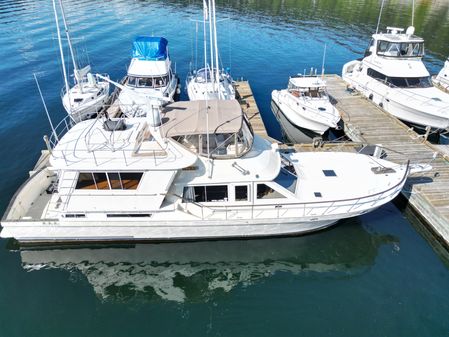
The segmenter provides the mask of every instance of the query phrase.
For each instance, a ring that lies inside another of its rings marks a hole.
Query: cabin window
[[[129,189],[133,190],[137,189],[143,174],[142,172],[123,172],[119,173],[121,180],[122,188],[125,189]]]
[[[424,54],[424,42],[399,42],[379,41],[378,43],[377,54],[382,56],[395,57],[422,57]]]
[[[78,180],[76,185],[76,189],[96,189],[95,181],[94,181],[92,173],[80,173],[78,177]]]
[[[106,173],[102,172],[96,172],[92,173],[88,172],[80,172],[79,174],[77,183],[75,189],[95,189],[99,190],[120,189],[128,189],[135,190],[138,186],[143,174],[142,172],[125,172],[121,173],[111,172]]]
[[[278,175],[275,179],[274,181],[281,186],[293,193],[295,193],[296,186],[297,180],[297,176],[289,171],[283,168],[282,167]]]
[[[404,78],[396,77],[388,77],[387,80],[388,84],[392,86],[403,88],[426,88],[431,87],[433,86],[430,77],[408,77]]]
[[[248,186],[246,185],[243,185],[239,186],[235,186],[235,201],[248,201]]]
[[[368,68],[367,73],[367,75],[377,80],[381,81],[385,81],[386,77],[386,76],[381,73],[370,68]]]
[[[109,189],[109,184],[106,175],[106,173],[93,173],[97,189],[101,190],[105,190]]]
[[[257,184],[257,199],[272,199],[285,198],[285,196],[280,193],[272,188],[268,186],[265,184]]]
[[[184,187],[183,195],[183,199],[187,201],[200,202],[219,202],[228,201],[228,189],[227,185],[211,185],[209,186],[192,186]]]
[[[108,173],[109,181],[111,189],[123,189],[119,173]]]
[[[135,87],[136,85],[136,78],[134,77],[129,76],[128,79],[127,85]]]

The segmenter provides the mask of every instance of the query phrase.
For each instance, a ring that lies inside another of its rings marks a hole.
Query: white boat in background
[[[118,99],[121,111],[128,117],[146,116],[149,101],[152,108],[157,110],[168,103],[173,102],[177,93],[179,93],[179,80],[173,70],[168,48],[168,41],[162,37],[139,36],[133,41],[132,58],[126,76],[121,82],[128,90],[122,90],[119,94]]]
[[[65,109],[74,122],[77,122],[94,117],[103,109],[109,98],[109,84],[107,81],[99,80],[92,74],[90,65],[80,68],[76,58],[65,16],[64,8],[61,0],[59,0],[60,10],[64,25],[68,45],[73,66],[73,71],[74,83],[71,87],[68,80],[68,74],[65,65],[65,59],[63,49],[55,0],[53,0],[53,6],[56,24],[60,53],[65,85],[61,92],[61,97],[63,105]]]
[[[212,100],[216,99],[227,100],[232,100],[236,98],[235,93],[234,83],[230,74],[219,66],[218,44],[216,27],[215,0],[203,0],[204,12],[204,23],[209,23],[210,57],[210,63],[207,62],[207,39],[206,24],[204,24],[204,59],[205,65],[203,68],[194,70],[189,73],[186,80],[186,86],[189,100]]]
[[[49,162],[37,169],[15,194],[2,219],[0,237],[14,238],[21,242],[184,240],[257,237],[306,233],[331,226],[339,220],[367,213],[392,200],[401,190],[409,173],[430,167],[394,163],[380,158],[380,151],[376,148],[373,155],[339,152],[301,152],[290,149],[283,150],[254,133],[237,100],[173,102],[163,109],[160,118],[137,118],[107,119],[103,117],[78,123],[69,129],[63,128],[63,136],[55,129],[47,143],[49,154]]]
[[[443,67],[440,71],[437,76],[432,79],[434,83],[437,87],[441,88],[447,92],[449,91],[449,57],[445,62]]]
[[[297,143],[306,143],[311,141],[314,137],[321,136],[331,128],[337,129],[340,118],[340,113],[330,102],[326,89],[326,84],[323,78],[315,75],[307,76],[299,75],[289,78],[288,89],[272,91],[271,107],[274,114],[280,123],[286,136],[290,142]]]
[[[387,32],[374,34],[370,45],[363,59],[352,61],[344,65],[342,73],[343,79],[353,88],[357,90],[391,114],[402,120],[416,125],[427,126],[436,129],[445,129],[449,127],[449,96],[433,86],[429,73],[422,61],[424,54],[424,39],[414,35],[414,27],[410,26],[405,32],[402,28],[387,27]]]

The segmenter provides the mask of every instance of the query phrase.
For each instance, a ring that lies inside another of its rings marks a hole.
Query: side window
[[[75,189],[96,189],[100,190],[119,189],[125,190],[126,189],[135,190],[138,186],[143,175],[143,172],[127,172],[121,173],[111,172],[107,173],[101,172],[81,172],[79,174],[77,183]]]
[[[285,198],[285,196],[265,184],[257,184],[257,199],[272,199]]]
[[[192,186],[184,187],[183,194],[183,199],[187,201],[200,202],[213,202],[228,201],[228,192],[227,185],[219,185],[217,186]]]
[[[79,173],[78,180],[75,188],[78,189],[96,189],[95,181],[94,181],[92,173]]]
[[[102,190],[108,190],[109,188],[108,179],[107,181],[106,173],[93,173],[97,189]]]
[[[207,202],[228,201],[228,192],[227,185],[219,185],[217,186],[206,186],[206,200]]]
[[[124,189],[129,189],[133,190],[137,189],[143,174],[142,172],[121,172],[120,175],[122,187]]]
[[[240,186],[235,186],[235,201],[247,201],[249,200],[248,195],[248,187],[247,185],[244,185]]]

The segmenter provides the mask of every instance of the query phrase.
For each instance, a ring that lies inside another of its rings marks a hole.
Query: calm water
[[[265,240],[190,243],[18,251],[12,242],[0,241],[0,336],[322,336],[449,336],[449,262],[431,247],[401,210],[390,204],[368,215],[346,221],[327,231],[302,237]],[[218,23],[221,57],[225,66],[229,66],[234,76],[249,79],[271,136],[279,137],[280,133],[269,108],[269,96],[272,89],[285,87],[288,76],[311,67],[321,67],[323,47],[327,44],[326,73],[339,73],[345,62],[360,56],[376,26],[379,1],[365,0],[227,0],[218,2],[218,17],[228,19]],[[50,1],[4,1],[0,2],[0,115],[0,159],[0,214],[4,211],[14,192],[25,179],[43,147],[42,136],[49,129],[32,75],[38,75],[49,109],[55,122],[64,116],[59,97],[62,81]],[[131,39],[138,34],[150,34],[166,36],[179,74],[184,82],[194,50],[194,24],[190,19],[199,19],[201,11],[201,1],[85,1],[67,1],[66,11],[78,44],[88,50],[91,63],[97,71],[109,73],[113,79],[122,78],[129,60]],[[427,51],[426,62],[433,73],[438,71],[449,52],[449,1],[417,1],[415,21],[418,33],[426,39]],[[411,0],[389,0],[381,25],[405,26],[410,22]]]

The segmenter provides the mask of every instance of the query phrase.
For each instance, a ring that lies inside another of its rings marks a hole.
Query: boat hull
[[[63,225],[56,223],[35,223],[29,224],[22,222],[12,226],[5,225],[1,233],[1,237],[8,238],[14,238],[20,242],[28,243],[55,242],[91,242],[112,241],[116,242],[123,241],[173,241],[242,238],[266,237],[304,234],[324,229],[336,223],[338,220],[329,220],[302,222],[292,219],[283,219],[282,221],[276,222],[268,220],[255,222],[245,221],[228,224],[222,221],[190,222],[155,223],[149,224],[132,225],[128,222],[102,223]]]
[[[318,133],[308,129],[299,126],[293,123],[287,118],[278,105],[274,100],[271,100],[271,108],[273,113],[280,124],[284,135],[287,140],[292,143],[311,143],[315,137],[321,137],[323,133]]]

